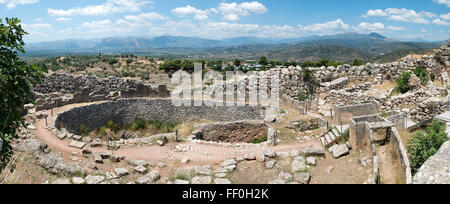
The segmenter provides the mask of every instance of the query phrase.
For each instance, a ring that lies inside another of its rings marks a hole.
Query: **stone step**
[[[75,141],[77,140],[72,140],[69,144],[70,147],[78,148],[79,149],[83,149],[83,148],[86,144],[85,142]]]
[[[327,141],[327,144],[331,143],[332,141],[331,137],[327,134],[325,134],[325,137]]]
[[[336,138],[336,136],[331,132],[328,133],[332,141],[334,141]]]
[[[341,133],[335,128],[334,127],[332,131],[336,137],[337,138],[339,138],[341,135]]]
[[[327,145],[326,141],[324,137],[320,137],[320,139],[322,143],[323,146],[325,147]]]

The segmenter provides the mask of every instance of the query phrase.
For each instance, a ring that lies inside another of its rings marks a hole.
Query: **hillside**
[[[47,57],[77,54],[77,55],[88,54],[96,54],[100,51],[104,53],[115,54],[129,53],[139,55],[169,58],[222,59],[231,59],[235,58],[252,59],[257,59],[261,56],[266,56],[273,60],[290,61],[316,61],[325,58],[333,60],[348,62],[356,58],[368,61],[374,60],[391,53],[396,53],[396,56],[409,51],[419,51],[432,49],[440,47],[441,43],[411,42],[403,42],[388,38],[377,33],[364,34],[354,33],[343,33],[343,34],[320,36],[310,36],[301,38],[283,39],[270,39],[251,37],[242,37],[217,40],[206,39],[195,37],[167,36],[163,36],[151,38],[133,37],[122,37],[86,40],[72,40],[36,43],[32,43],[26,47],[28,57]]]

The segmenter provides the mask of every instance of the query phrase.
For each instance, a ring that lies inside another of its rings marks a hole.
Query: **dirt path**
[[[396,184],[397,174],[397,168],[398,160],[395,159],[392,154],[390,145],[388,144],[386,145],[380,146],[376,148],[377,155],[379,158],[380,171],[381,183],[384,184]]]
[[[183,143],[190,146],[192,150],[185,152],[176,152],[174,147],[181,143],[170,143],[162,147],[157,145],[123,148],[113,152],[114,154],[134,159],[145,160],[151,162],[155,162],[174,163],[178,164],[181,159],[187,158],[191,161],[188,165],[210,165],[222,162],[224,160],[230,158],[242,157],[248,153],[255,153],[259,151],[263,151],[270,149],[277,151],[284,151],[289,152],[295,149],[299,150],[304,148],[315,147],[320,147],[320,142],[315,140],[308,142],[295,142],[283,143],[276,146],[243,146],[241,147],[204,144],[190,143]],[[48,130],[44,119],[35,122],[36,129],[31,132],[38,137],[37,138],[48,144],[51,149],[62,154],[67,161],[71,161],[72,152],[80,152],[80,150],[68,146],[70,140],[61,140],[55,136],[52,132]],[[82,106],[87,104],[78,104],[55,108],[53,111],[53,116],[51,116],[51,110],[46,111],[49,116],[48,120],[48,124],[51,124],[54,120],[58,113],[74,107]],[[94,152],[109,152],[105,147],[101,148],[89,148]],[[292,112],[289,113],[292,115],[299,115]],[[282,124],[284,125],[286,121],[282,120]]]

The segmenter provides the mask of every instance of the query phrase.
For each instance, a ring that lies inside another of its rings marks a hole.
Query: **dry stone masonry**
[[[44,83],[34,88],[37,111],[62,106],[70,104],[95,101],[112,100],[122,98],[149,97],[168,97],[168,91],[166,86],[154,88],[149,84],[132,80],[115,77],[102,78],[90,76],[76,76],[65,74],[52,73],[46,77]]]

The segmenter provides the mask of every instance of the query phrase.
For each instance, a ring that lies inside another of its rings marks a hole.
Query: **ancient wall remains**
[[[235,104],[235,106],[192,106],[175,106],[170,99],[119,99],[121,100],[111,101],[74,108],[58,114],[54,124],[59,128],[64,128],[73,133],[78,133],[81,125],[83,124],[90,130],[103,126],[110,120],[118,124],[131,124],[135,119],[139,118],[150,121],[172,122],[175,123],[197,119],[217,121],[229,121],[252,120],[263,120],[265,116],[265,112],[260,106],[250,106],[242,104]],[[193,101],[177,101],[181,102],[193,104]]]
[[[396,158],[399,158],[399,161],[401,165],[403,172],[404,177],[405,175],[405,183],[407,184],[411,184],[412,182],[412,175],[409,161],[407,152],[398,132],[397,128],[393,127],[390,131],[391,131],[391,136],[390,140],[391,144],[391,148],[393,148],[393,152],[396,154]]]
[[[339,104],[334,105],[334,109],[335,121],[338,125],[339,124],[341,123],[346,124],[350,121],[350,118],[360,116],[370,115],[372,114],[379,113],[379,109],[380,107],[379,103],[375,102],[369,102],[371,103],[367,103],[352,105],[345,106],[343,105],[337,105]]]
[[[65,74],[52,73],[54,74],[46,76],[44,83],[33,88],[36,102],[36,111],[77,103],[118,99],[123,98],[150,97],[166,97],[170,96],[170,92],[168,91],[166,86],[161,85],[155,89],[149,84],[133,80],[114,77],[102,78],[90,76],[76,76]]]

